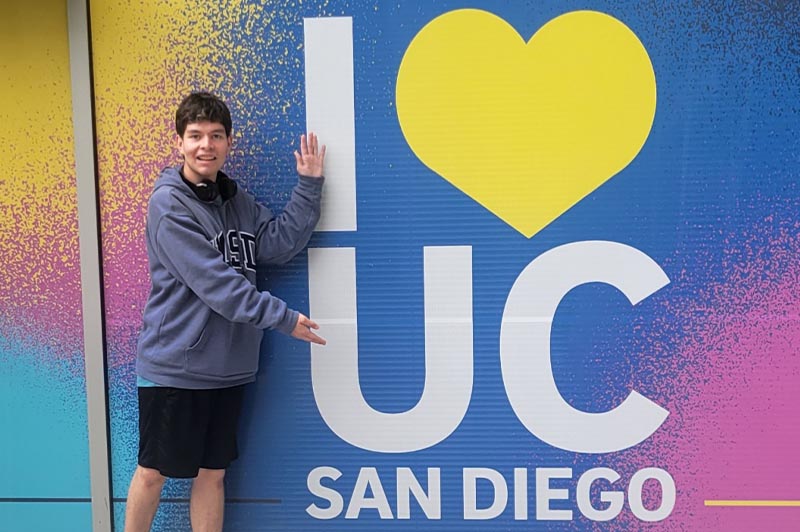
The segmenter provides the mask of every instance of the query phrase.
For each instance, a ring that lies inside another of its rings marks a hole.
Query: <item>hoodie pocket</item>
[[[222,380],[247,377],[255,374],[258,368],[259,350],[262,335],[262,331],[246,324],[232,323],[216,315],[212,315],[196,343],[185,350],[185,366],[188,373],[210,377],[215,377]]]

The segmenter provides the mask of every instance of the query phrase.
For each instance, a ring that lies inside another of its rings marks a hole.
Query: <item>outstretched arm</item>
[[[307,245],[319,217],[319,213],[325,154],[325,146],[320,147],[317,136],[313,133],[301,136],[299,148],[294,153],[300,178],[292,193],[290,201],[286,204],[282,213],[275,218],[267,208],[257,204],[257,225],[258,255],[257,260],[259,264],[281,264],[289,261]]]

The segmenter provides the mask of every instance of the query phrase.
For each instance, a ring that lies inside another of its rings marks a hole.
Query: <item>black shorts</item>
[[[212,469],[226,469],[238,456],[236,433],[242,404],[244,386],[206,390],[195,390],[156,386],[138,388],[139,407],[139,445],[138,464],[144,467],[158,470],[164,476],[175,478],[192,478],[197,476],[199,468]]]

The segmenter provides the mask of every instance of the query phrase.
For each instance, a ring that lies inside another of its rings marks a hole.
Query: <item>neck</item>
[[[206,181],[216,182],[218,177],[218,173],[216,173],[212,176],[202,176],[193,172],[184,164],[182,164],[180,173],[183,177],[194,184],[198,185]]]

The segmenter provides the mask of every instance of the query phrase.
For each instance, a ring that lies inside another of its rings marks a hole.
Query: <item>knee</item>
[[[166,479],[158,470],[144,467],[142,466],[138,466],[136,471],[135,476],[144,487],[148,489],[160,489],[162,488]]]
[[[217,470],[215,469],[208,469],[200,468],[194,482],[217,486],[222,486],[224,481],[225,471],[224,469]]]

